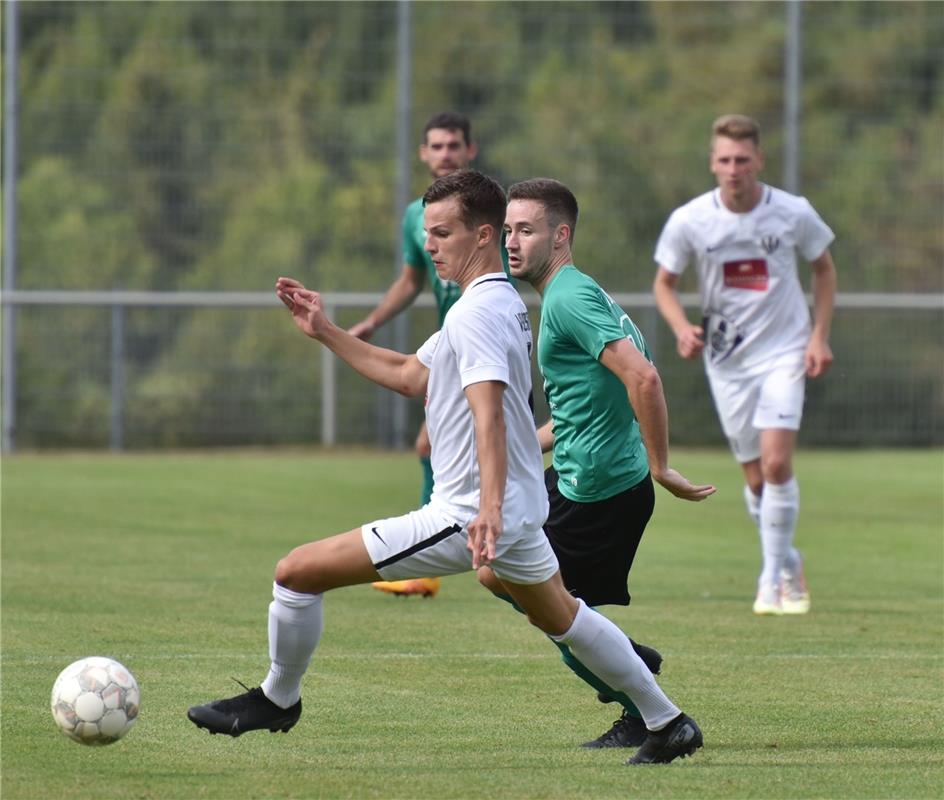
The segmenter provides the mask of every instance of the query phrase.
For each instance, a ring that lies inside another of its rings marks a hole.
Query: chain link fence
[[[648,294],[653,275],[652,249],[670,210],[713,185],[707,166],[709,124],[721,112],[748,112],[763,123],[767,181],[796,183],[835,231],[841,292],[911,296],[839,308],[834,331],[834,374],[810,385],[803,436],[809,443],[848,446],[940,444],[944,438],[941,293],[944,289],[943,4],[914,2],[779,3],[521,2],[212,2],[6,3],[5,74],[15,80],[16,106],[5,105],[5,140],[19,145],[4,157],[5,199],[4,304],[4,431],[7,447],[158,447],[327,441],[325,417],[337,443],[407,444],[422,409],[409,404],[407,426],[392,424],[391,399],[342,367],[327,392],[320,354],[267,305],[225,307],[13,304],[16,290],[64,293],[79,291],[269,292],[276,276],[288,273],[325,292],[382,292],[399,270],[398,221],[402,205],[429,182],[415,153],[424,120],[445,108],[466,112],[481,150],[476,165],[505,183],[545,174],[568,182],[582,204],[575,259],[612,293]],[[628,305],[652,343],[666,384],[676,444],[722,443],[701,369],[676,357],[669,332],[647,302]],[[436,324],[430,309],[413,308],[403,334],[384,330],[379,342],[405,348],[420,343]],[[337,307],[338,322],[349,325],[366,309],[348,304]],[[789,69],[791,52],[800,59],[794,84]],[[11,9],[16,9],[16,39],[10,37]]]
[[[51,299],[39,293],[20,292],[22,324],[43,333],[23,359],[17,439],[25,447],[141,448],[293,444],[388,444],[391,393],[367,382],[315,343],[299,335],[281,306],[269,295],[214,296],[163,294],[159,299],[123,294],[107,297],[73,294]],[[839,299],[832,340],[836,363],[827,377],[809,382],[801,441],[811,445],[860,447],[944,445],[944,386],[940,345],[944,338],[944,297],[843,295]],[[700,361],[684,361],[675,354],[674,338],[659,316],[648,295],[616,295],[644,332],[663,380],[669,406],[673,442],[678,445],[724,445]],[[326,296],[326,307],[339,325],[351,325],[379,298],[379,294]],[[408,346],[417,348],[438,320],[430,298],[425,297],[412,315]],[[239,341],[233,355],[222,360],[212,342],[219,337]],[[535,370],[535,411],[539,422],[549,418]],[[422,419],[422,403],[412,400],[407,413],[414,430]],[[171,347],[176,338],[211,342],[205,346]],[[539,310],[535,294],[527,295],[535,329]],[[57,352],[36,362],[30,354]]]

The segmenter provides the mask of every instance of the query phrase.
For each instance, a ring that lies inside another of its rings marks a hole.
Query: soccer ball
[[[137,683],[130,671],[117,661],[104,657],[88,657],[72,663],[60,673],[53,687],[51,697],[51,709],[54,720],[63,734],[84,745],[104,745],[112,743],[123,737],[133,726],[139,713],[140,691]]]

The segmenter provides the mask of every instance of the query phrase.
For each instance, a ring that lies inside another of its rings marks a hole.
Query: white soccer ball
[[[61,672],[52,688],[51,709],[54,720],[63,734],[84,745],[104,745],[113,743],[124,736],[131,728],[137,719],[140,703],[140,690],[132,673],[118,661],[104,657],[88,657],[72,663]]]

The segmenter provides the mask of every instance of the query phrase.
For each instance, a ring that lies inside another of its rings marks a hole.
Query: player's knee
[[[305,591],[304,586],[302,584],[304,579],[301,561],[297,549],[291,552],[280,560],[276,565],[274,579],[277,584],[285,588],[295,591]]]
[[[477,578],[479,583],[488,590],[496,594],[505,594],[504,587],[489,567],[482,567],[477,572]]]
[[[792,460],[788,453],[775,452],[764,456],[762,460],[763,474],[765,483],[770,483],[777,484],[787,482],[792,476]]]
[[[530,624],[549,636],[559,636],[564,634],[571,626],[562,622],[561,619],[550,616],[539,616],[528,614],[527,617]]]
[[[578,608],[576,599],[565,593],[564,598],[573,604],[567,602],[559,603],[549,603],[541,607],[528,610],[527,615],[529,623],[549,636],[560,636],[567,632],[573,624]]]

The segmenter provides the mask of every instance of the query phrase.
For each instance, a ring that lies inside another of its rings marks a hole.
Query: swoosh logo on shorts
[[[382,543],[386,545],[386,543],[381,536],[376,526],[373,526],[371,530],[372,530],[372,532]]]

